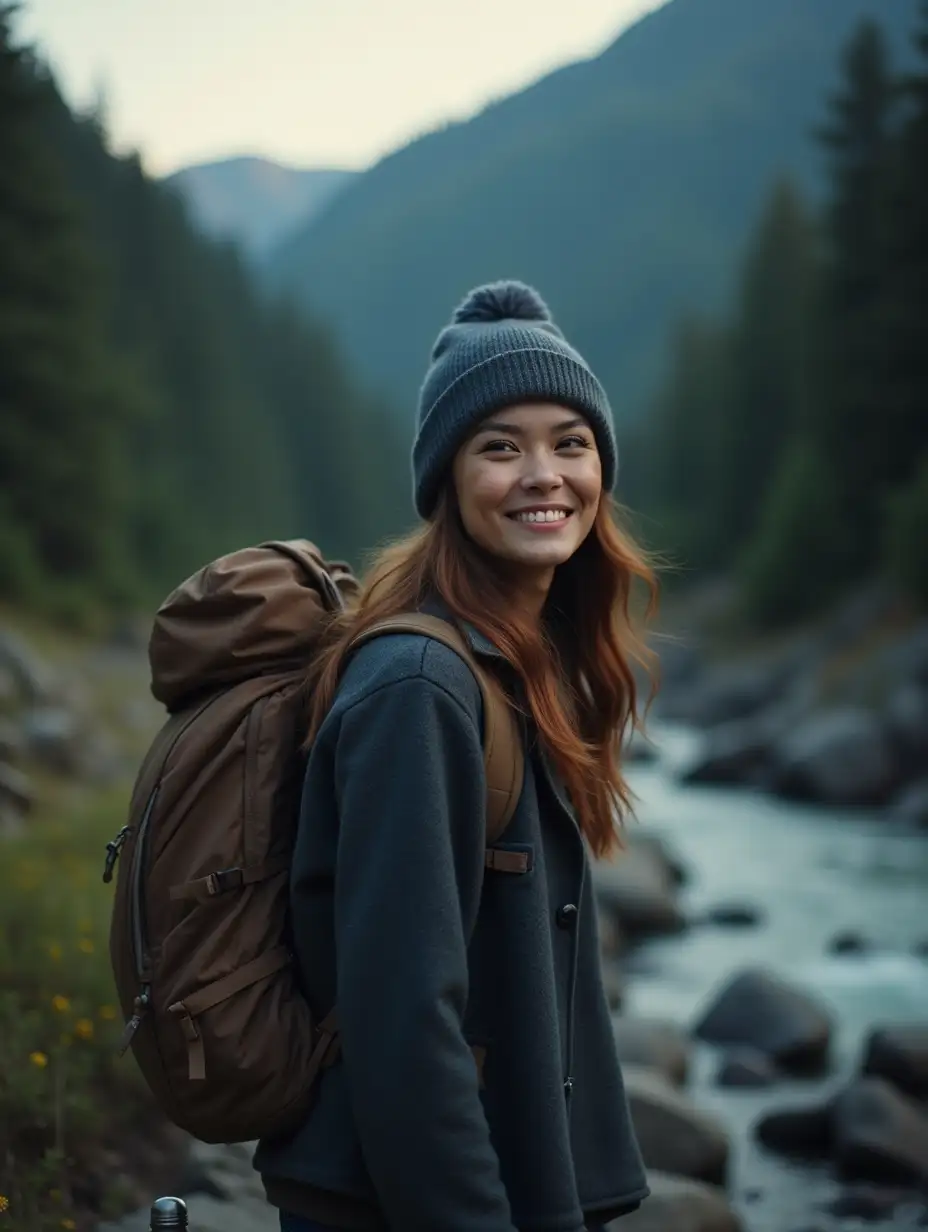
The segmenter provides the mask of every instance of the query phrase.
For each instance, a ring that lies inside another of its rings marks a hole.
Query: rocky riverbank
[[[829,1232],[866,1226],[878,1232],[928,1227],[928,848],[917,828],[888,807],[905,779],[877,799],[865,792],[844,810],[826,793],[774,784],[757,766],[781,765],[781,754],[767,753],[744,778],[696,771],[708,743],[782,704],[790,689],[743,685],[751,673],[746,655],[736,667],[683,650],[665,656],[669,685],[662,711],[694,724],[676,736],[655,724],[656,749],[641,748],[631,775],[642,804],[624,858],[595,870],[606,982],[635,1118],[654,1192],[641,1211],[617,1225],[624,1232]],[[4,726],[0,757],[0,816],[9,835],[27,829],[45,771],[84,785],[125,779],[159,715],[146,693],[144,655],[130,636],[76,651],[70,664],[50,666],[26,639],[0,636],[0,692]],[[924,629],[910,623],[889,629],[872,599],[845,613],[846,642],[805,670],[819,682],[805,717],[811,724],[836,698],[865,697],[870,718],[889,726],[892,697],[908,685],[925,694]],[[275,1232],[277,1215],[265,1204],[248,1145],[212,1148],[189,1142],[183,1168],[164,1173],[155,1192],[176,1192],[187,1199],[193,1228],[206,1232]],[[147,1226],[147,1209],[98,1226],[108,1232],[139,1232]],[[913,745],[893,745],[898,768],[904,747],[921,748],[921,728],[911,725]],[[833,806],[824,810],[786,801],[819,795]],[[798,695],[803,676],[794,665],[791,687]],[[880,688],[859,690],[876,672]]]
[[[679,634],[660,642],[663,683],[655,712],[662,721],[685,724],[700,731],[701,738],[689,763],[677,769],[687,783],[745,785],[790,799],[837,807],[879,807],[889,817],[928,827],[928,620],[919,619],[885,588],[875,584],[847,601],[828,619],[803,632],[739,653],[718,650],[726,642],[703,616],[679,617]]]

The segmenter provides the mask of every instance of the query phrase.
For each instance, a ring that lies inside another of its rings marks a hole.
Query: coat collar
[[[428,613],[453,622],[459,627],[465,636],[470,648],[476,655],[503,663],[508,661],[502,651],[485,635],[470,623],[462,620],[456,620],[446,605],[438,599],[433,599],[423,604],[422,610]]]

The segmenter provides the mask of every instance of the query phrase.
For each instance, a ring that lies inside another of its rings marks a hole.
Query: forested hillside
[[[516,276],[538,284],[567,330],[603,377],[623,426],[646,411],[666,363],[668,332],[681,311],[724,306],[743,247],[773,180],[787,170],[820,193],[822,179],[810,130],[833,76],[838,48],[862,15],[879,16],[896,48],[902,45],[915,13],[915,0],[673,0],[635,25],[595,59],[570,65],[461,124],[449,125],[395,152],[347,187],[315,221],[276,252],[268,269],[273,285],[286,286],[329,320],[359,373],[386,391],[401,413],[409,414],[435,332],[467,288],[487,279]]]
[[[77,615],[99,604],[149,600],[213,554],[264,536],[308,534],[333,554],[353,556],[402,522],[409,508],[406,449],[384,414],[352,383],[326,331],[256,293],[234,248],[201,239],[176,194],[148,179],[135,157],[114,158],[97,121],[71,115],[38,59],[16,43],[11,9],[0,6],[0,594],[6,599]]]
[[[862,24],[844,48],[837,87],[820,109],[815,133],[827,188],[824,212],[812,211],[791,183],[781,182],[769,200],[747,254],[734,311],[726,321],[690,316],[677,331],[674,356],[654,415],[627,444],[625,470],[629,498],[651,515],[654,532],[691,572],[736,570],[744,585],[748,616],[757,623],[787,623],[811,614],[864,577],[888,573],[914,598],[928,604],[928,2],[923,0],[913,39],[918,61],[915,72],[899,72],[879,24]]]

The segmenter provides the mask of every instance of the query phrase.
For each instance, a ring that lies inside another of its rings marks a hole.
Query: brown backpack
[[[347,566],[326,564],[313,543],[296,540],[243,549],[213,562],[184,582],[164,601],[155,618],[149,649],[153,693],[170,714],[141,765],[131,799],[128,823],[108,846],[104,881],[109,881],[121,851],[110,935],[111,962],[126,1024],[121,1053],[131,1046],[142,1073],[168,1119],[205,1142],[247,1141],[284,1132],[307,1115],[319,1071],[338,1056],[335,1009],[318,1023],[301,994],[288,945],[288,876],[305,764],[300,747],[307,721],[304,679],[329,613],[358,587]],[[482,690],[487,791],[487,866],[514,872],[520,855],[489,850],[510,820],[522,785],[523,754],[516,721],[499,684],[476,664],[461,633],[449,622],[418,613],[382,622],[357,640],[399,632],[427,632],[467,660]]]

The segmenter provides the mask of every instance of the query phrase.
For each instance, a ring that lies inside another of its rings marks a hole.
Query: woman
[[[654,594],[654,579],[642,556],[614,525],[610,495],[618,462],[607,396],[588,366],[563,338],[536,292],[518,283],[497,283],[472,292],[439,336],[422,390],[413,459],[415,503],[424,526],[382,555],[355,610],[340,621],[314,673],[311,746],[292,876],[293,938],[307,992],[320,1015],[337,1001],[342,1059],[325,1073],[312,1114],[291,1139],[259,1145],[256,1162],[285,1232],[391,1228],[401,1232],[582,1232],[636,1208],[649,1192],[623,1089],[600,975],[594,901],[586,848],[602,857],[618,843],[614,818],[630,801],[616,756],[620,737],[638,718],[630,657],[643,654],[630,626],[630,591],[637,578]],[[498,846],[527,854],[522,875],[484,871],[485,809],[479,687],[463,658],[436,640],[410,633],[375,638],[351,655],[350,640],[377,619],[417,609],[460,621],[475,655],[498,673],[523,716],[527,766],[516,812]]]

